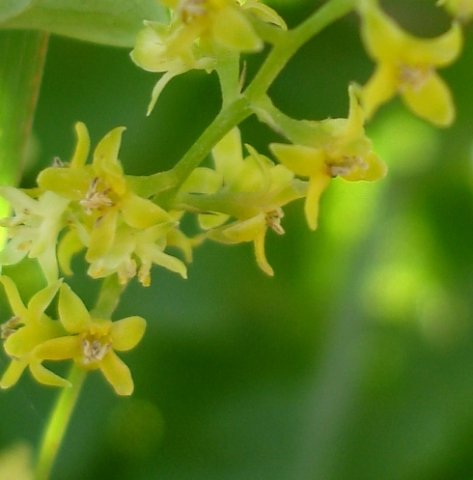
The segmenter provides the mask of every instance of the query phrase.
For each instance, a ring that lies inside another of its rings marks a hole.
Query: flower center
[[[99,188],[99,180],[96,176],[91,183],[88,191],[86,195],[79,203],[85,210],[85,211],[89,216],[95,209],[100,211],[113,206],[114,204],[113,200],[108,196],[111,190],[110,188],[106,188],[101,190]]]
[[[284,228],[281,225],[281,220],[284,216],[284,213],[280,207],[276,209],[265,213],[265,217],[266,225],[279,235],[283,235],[285,232]]]
[[[346,176],[352,173],[358,169],[365,171],[368,169],[368,165],[366,161],[361,157],[357,156],[343,156],[341,162],[333,163],[328,165],[329,172],[332,177],[342,176]]]
[[[207,14],[208,10],[207,0],[181,0],[178,9],[181,18],[184,23],[188,24],[197,18],[205,16]]]
[[[14,316],[8,320],[1,325],[0,328],[0,337],[2,340],[6,340],[9,336],[16,332],[21,325],[20,317],[16,316]]]
[[[412,90],[416,92],[420,91],[430,77],[433,70],[430,68],[408,65],[401,65],[398,72],[399,86],[401,92],[408,90]]]
[[[105,356],[111,348],[111,344],[106,337],[99,337],[90,335],[82,338],[82,343],[83,363],[86,365],[96,362],[100,362]]]

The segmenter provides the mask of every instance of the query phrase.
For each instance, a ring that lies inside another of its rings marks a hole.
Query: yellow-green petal
[[[319,207],[320,197],[329,184],[331,179],[327,174],[310,177],[306,200],[304,207],[307,224],[311,230],[316,230],[318,225]]]
[[[82,301],[72,290],[68,285],[63,283],[60,288],[59,300],[58,305],[58,310],[61,322],[66,330],[70,333],[80,333],[84,331],[89,327],[91,320],[89,312]]]
[[[455,109],[453,100],[448,86],[437,74],[432,74],[420,89],[416,90],[412,89],[407,89],[402,93],[402,97],[407,106],[417,115],[422,118],[427,120],[440,127],[447,127],[452,123],[455,117]]]
[[[269,276],[274,276],[274,271],[268,261],[266,257],[265,250],[265,238],[267,229],[262,229],[254,239],[253,241],[256,260],[259,267]]]
[[[90,139],[89,134],[87,128],[85,124],[81,122],[77,122],[75,125],[75,130],[77,138],[77,142],[75,150],[72,158],[70,164],[70,168],[76,168],[84,166],[87,160],[90,148]]]
[[[117,220],[118,220],[118,211],[115,209],[109,209],[106,213],[96,221],[90,236],[90,243],[86,255],[86,259],[89,263],[96,260],[107,253],[112,247],[115,240]]]
[[[3,285],[11,308],[14,314],[15,315],[21,318],[26,316],[27,310],[21,298],[17,288],[14,282],[9,277],[5,276],[0,276],[0,281]]]
[[[321,174],[327,171],[326,162],[326,154],[322,149],[318,149],[301,145],[277,144],[271,144],[270,149],[282,164],[297,175],[307,177],[314,175]]]
[[[79,252],[85,247],[81,241],[76,231],[74,230],[69,230],[61,239],[58,245],[57,254],[57,259],[60,267],[62,271],[65,275],[72,275],[71,264],[72,257]]]
[[[48,360],[57,361],[69,359],[79,358],[81,354],[81,341],[79,336],[64,336],[45,341],[36,347],[33,353],[35,358],[40,361]]]
[[[62,197],[72,200],[79,201],[85,198],[93,178],[93,173],[87,165],[83,168],[73,169],[69,167],[51,167],[44,170],[39,174],[37,181],[39,186],[46,191],[51,191]]]
[[[9,365],[6,370],[3,374],[0,380],[0,388],[5,389],[9,388],[15,385],[18,381],[28,364],[28,362],[24,360],[20,359],[21,360],[12,359]]]
[[[139,229],[145,229],[157,223],[168,222],[172,220],[168,213],[156,204],[149,200],[130,193],[123,200],[121,206],[121,211],[124,221],[131,227]]]
[[[216,15],[212,23],[212,32],[216,41],[226,48],[237,51],[258,51],[263,47],[263,43],[254,30],[250,22],[242,12],[241,10],[232,6],[228,6],[220,10]]]
[[[132,394],[134,389],[133,381],[130,370],[122,360],[111,350],[100,363],[100,369],[107,380],[112,386],[117,394],[128,396]]]
[[[42,316],[46,309],[52,301],[58,290],[62,282],[63,281],[56,281],[38,292],[31,298],[28,304],[28,317],[32,319],[38,319]]]
[[[393,65],[389,63],[381,63],[378,64],[374,73],[368,81],[363,87],[361,91],[361,95],[362,103],[366,118],[371,118],[381,105],[387,102],[396,94],[398,87],[398,76],[397,68]]]
[[[35,380],[42,384],[50,386],[61,387],[69,387],[71,383],[57,375],[43,366],[40,362],[32,362],[29,367],[31,373]]]
[[[414,38],[409,40],[406,44],[403,57],[408,64],[415,65],[427,65],[437,67],[443,67],[452,63],[459,55],[462,49],[463,39],[462,30],[459,24],[454,22],[449,30],[443,34],[435,38],[425,39]]]
[[[118,157],[121,141],[121,137],[126,127],[117,127],[106,134],[99,142],[94,152],[93,163],[94,170],[97,176],[107,184],[107,186],[112,188],[115,193],[122,196],[126,191],[126,184],[122,168],[118,161]]]
[[[232,183],[237,176],[243,162],[241,139],[241,135],[238,128],[234,128],[219,141],[212,150],[212,154],[216,168],[216,171],[222,175],[226,183]]]
[[[117,351],[126,351],[132,349],[139,343],[143,336],[146,328],[146,322],[142,317],[136,316],[132,316],[113,322],[112,325],[110,334],[112,343],[112,348]]]

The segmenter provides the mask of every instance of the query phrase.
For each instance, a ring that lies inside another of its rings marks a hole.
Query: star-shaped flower
[[[71,359],[81,368],[88,370],[95,370],[99,369],[118,395],[131,395],[134,388],[132,377],[129,369],[114,351],[127,351],[133,349],[139,342],[144,334],[146,326],[145,320],[138,316],[129,317],[113,322],[109,319],[97,318],[90,314],[81,300],[71,289],[68,285],[63,284],[60,289],[58,309],[61,322],[65,330],[69,335],[47,341],[38,346],[35,353],[37,357],[43,361],[48,360],[64,360]]]
[[[188,203],[204,212],[199,215],[200,226],[208,230],[208,237],[216,241],[231,244],[253,241],[257,263],[262,270],[269,275],[275,274],[265,257],[265,239],[268,227],[280,235],[285,232],[280,223],[283,216],[282,206],[304,195],[306,184],[294,179],[293,173],[282,165],[276,165],[268,158],[258,153],[250,146],[246,145],[250,155],[243,159],[239,129],[234,129],[216,145],[212,152],[216,170],[205,168],[197,168],[181,188],[181,200],[184,204]],[[226,223],[231,217],[237,220]]]
[[[12,207],[14,212],[12,217],[0,220],[0,225],[7,228],[8,243],[0,253],[0,265],[10,265],[18,263],[26,256],[37,259],[48,282],[53,282],[58,279],[58,269],[56,257],[56,249],[57,237],[65,224],[64,213],[68,205],[69,201],[51,192],[44,192],[35,199],[22,190],[13,187],[3,186],[0,189],[0,195],[8,201]]]
[[[123,127],[116,128],[107,134],[99,143],[95,149],[92,164],[86,164],[89,148],[89,137],[85,124],[77,123],[76,128],[78,140],[73,158],[69,165],[48,168],[39,175],[38,184],[44,190],[50,191],[71,202],[71,212],[75,218],[70,221],[82,231],[80,238],[87,243],[86,259],[90,262],[98,260],[112,248],[115,241],[118,226],[123,222],[133,228],[140,229],[147,228],[156,224],[169,222],[171,218],[165,211],[151,201],[135,194],[128,184],[118,157]]]
[[[354,87],[349,88],[350,103],[348,119],[329,119],[319,122],[290,120],[296,127],[293,132],[288,132],[287,136],[297,143],[292,145],[288,144],[273,144],[269,147],[279,161],[295,174],[310,179],[305,203],[305,213],[308,225],[314,231],[317,227],[320,196],[327,187],[333,177],[341,177],[349,181],[357,181],[362,180],[371,181],[376,180],[384,176],[386,172],[386,167],[373,150],[371,141],[366,137],[364,130],[364,114],[356,96]],[[300,126],[300,134],[296,130]]]
[[[140,67],[148,71],[165,73],[154,86],[147,114],[150,114],[160,94],[170,80],[176,76],[193,69],[205,70],[209,72],[216,68],[219,56],[223,52],[254,52],[262,49],[263,42],[253,28],[251,19],[275,25],[281,28],[286,28],[284,21],[274,10],[256,0],[161,0],[165,5],[172,9],[172,20],[167,26],[158,22],[144,21],[145,28],[138,34],[134,49],[130,54],[133,61]]]
[[[8,388],[16,384],[24,370],[28,367],[34,378],[42,384],[54,386],[67,386],[68,382],[44,367],[36,354],[37,347],[48,340],[64,335],[65,331],[59,322],[51,319],[44,313],[56,294],[60,285],[58,281],[37,292],[30,300],[26,307],[23,302],[15,284],[9,277],[1,276],[0,281],[4,288],[14,316],[1,326],[1,336],[4,341],[4,350],[12,360],[1,378],[0,383],[0,388]]]
[[[449,126],[454,119],[455,111],[451,94],[447,85],[436,72],[436,69],[449,65],[458,57],[462,44],[462,33],[458,24],[454,23],[449,31],[439,37],[431,39],[423,39],[415,37],[402,29],[379,8],[377,0],[365,0],[359,5],[362,18],[362,36],[369,55],[377,62],[376,71],[363,88],[362,95],[363,106],[368,117],[372,116],[379,106],[391,99],[394,95],[399,94],[405,103],[414,113],[438,126]]]

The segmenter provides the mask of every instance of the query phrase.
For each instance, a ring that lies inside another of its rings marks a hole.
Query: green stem
[[[117,275],[113,275],[104,279],[96,304],[91,313],[93,317],[109,319],[118,305],[121,296],[126,286],[119,283]]]
[[[353,10],[357,0],[331,0],[295,29],[286,33],[275,46],[246,90],[240,97],[223,106],[222,110],[172,170],[176,178],[176,185],[170,190],[164,193],[159,199],[164,205],[174,196],[178,189],[190,174],[206,157],[218,141],[230,130],[252,114],[252,103],[265,96],[268,89],[290,59],[310,38],[341,17]]]
[[[52,469],[65,435],[67,428],[69,424],[87,373],[88,372],[75,365],[71,369],[68,379],[72,387],[68,388],[64,388],[57,399],[45,428],[41,442],[34,480],[49,480]],[[109,318],[117,307],[121,294],[124,290],[124,286],[119,284],[117,276],[108,277],[103,281],[95,307],[93,311],[93,315],[101,318]]]
[[[71,419],[73,411],[78,399],[87,372],[74,365],[68,378],[71,384],[71,388],[64,388],[61,392],[52,411],[43,435],[34,480],[49,480],[53,465],[58,453],[67,428]]]

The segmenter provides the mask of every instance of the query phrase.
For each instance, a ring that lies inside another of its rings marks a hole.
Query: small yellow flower
[[[121,241],[116,235],[122,225],[138,230],[168,224],[173,221],[172,217],[160,207],[149,200],[136,195],[129,186],[118,159],[118,155],[123,128],[117,128],[108,133],[99,143],[95,149],[92,164],[86,164],[89,148],[89,139],[87,130],[84,124],[78,123],[76,127],[78,142],[73,158],[69,165],[49,168],[43,171],[38,178],[38,183],[41,188],[70,201],[69,216],[69,227],[75,230],[75,235],[67,235],[64,239],[65,247],[59,247],[62,251],[66,250],[68,255],[79,251],[81,242],[87,247],[86,260],[90,263],[100,261],[115,248],[115,244]]]
[[[56,281],[58,277],[58,269],[56,257],[56,248],[57,238],[65,223],[64,217],[69,201],[51,192],[44,192],[35,199],[22,190],[2,185],[0,189],[0,195],[10,203],[15,214],[10,218],[0,220],[0,225],[6,227],[9,241],[0,253],[0,265],[12,265],[18,263],[26,256],[37,259],[46,278],[49,283]]]
[[[156,22],[144,21],[145,28],[138,34],[134,49],[130,54],[133,61],[140,67],[148,71],[165,73],[154,86],[147,114],[150,114],[161,92],[172,78],[192,69],[204,70],[209,72],[216,68],[220,52],[251,52],[261,50],[264,44],[253,28],[251,18],[273,24],[281,28],[286,29],[284,21],[273,9],[255,0],[242,1],[228,0],[163,0],[162,3],[174,10],[171,22],[167,25]]]
[[[36,354],[37,347],[46,341],[64,335],[65,331],[60,323],[48,317],[44,312],[55,296],[60,286],[60,282],[56,282],[41,290],[32,297],[26,307],[22,301],[20,295],[14,282],[6,276],[1,276],[0,281],[3,285],[14,316],[1,326],[1,336],[4,341],[4,350],[12,360],[1,378],[0,383],[0,388],[8,388],[16,384],[24,370],[28,367],[34,378],[42,384],[54,386],[67,386],[68,382],[44,367]]]
[[[230,244],[253,241],[257,264],[264,272],[272,276],[274,273],[266,258],[265,251],[265,239],[268,228],[280,235],[285,232],[280,222],[283,216],[282,206],[304,195],[306,183],[295,180],[292,172],[282,165],[275,165],[271,160],[255,151],[252,147],[247,145],[250,156],[243,158],[239,129],[234,129],[216,145],[212,152],[216,170],[205,168],[198,168],[190,176],[181,189],[181,200],[184,204],[188,203],[201,209],[204,213],[199,214],[200,225],[208,231],[208,237],[218,242]],[[237,220],[227,223],[232,217]]]
[[[439,0],[438,5],[444,6],[444,8],[456,18],[460,21],[465,22],[469,21],[473,16],[473,0]]]
[[[458,57],[462,44],[462,33],[458,24],[454,23],[449,31],[439,37],[431,39],[421,39],[413,36],[403,30],[379,8],[376,0],[365,0],[360,8],[362,19],[362,36],[369,55],[377,62],[376,71],[364,87],[362,93],[363,106],[368,117],[372,116],[379,106],[391,99],[394,95],[399,94],[405,103],[414,113],[438,126],[449,126],[456,115],[450,89],[437,73],[436,69],[449,65]]]
[[[99,369],[118,395],[131,395],[134,388],[132,377],[129,369],[114,351],[127,351],[133,349],[139,342],[145,333],[146,323],[143,318],[136,316],[129,317],[113,322],[109,319],[95,318],[89,313],[81,300],[67,285],[63,284],[60,289],[58,309],[61,323],[68,335],[46,341],[37,347],[35,354],[41,361],[50,360],[63,360],[72,359],[80,367],[86,370],[95,370]]]
[[[317,227],[320,196],[329,184],[332,178],[339,177],[349,181],[372,181],[383,177],[387,171],[384,164],[373,151],[371,142],[365,135],[363,124],[364,120],[363,110],[359,104],[355,94],[354,87],[350,87],[349,93],[350,99],[350,107],[348,119],[330,119],[319,122],[300,121],[301,135],[288,135],[291,140],[298,141],[295,145],[281,144],[273,144],[269,147],[280,162],[297,175],[310,178],[305,204],[305,213],[308,225],[314,231]]]

